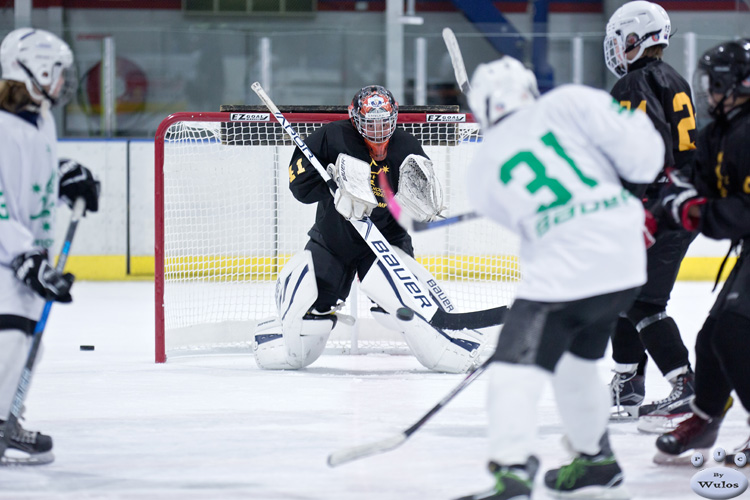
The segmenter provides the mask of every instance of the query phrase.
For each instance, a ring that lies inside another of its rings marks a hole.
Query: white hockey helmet
[[[31,28],[21,28],[11,32],[5,37],[0,45],[0,64],[2,68],[2,78],[6,80],[12,80],[25,83],[27,90],[34,101],[40,102],[44,99],[55,105],[61,95],[66,78],[64,74],[67,69],[71,68],[73,61],[73,55],[68,44],[50,32]]]
[[[668,46],[671,29],[670,19],[664,8],[657,4],[641,0],[629,2],[617,9],[611,17],[606,27],[606,34],[604,42],[604,52],[605,62],[609,70],[619,78],[625,75],[628,69],[628,64],[640,58],[646,48],[658,45]],[[628,62],[626,52],[638,48],[637,56]]]
[[[476,119],[484,130],[494,125],[505,116],[514,111],[533,103],[539,95],[536,79],[532,71],[528,69],[519,61],[509,56],[505,56],[493,62],[479,65],[472,76],[471,89],[468,95],[468,103]]]

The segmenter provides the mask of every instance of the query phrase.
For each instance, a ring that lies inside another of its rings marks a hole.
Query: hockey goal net
[[[172,114],[162,122],[155,137],[155,174],[156,238],[155,249],[156,333],[155,359],[159,363],[174,355],[225,352],[251,352],[255,322],[275,314],[274,291],[278,273],[288,259],[303,249],[315,217],[315,205],[304,205],[293,198],[289,189],[288,163],[295,147],[271,114],[259,107],[224,107],[222,112]],[[519,275],[517,259],[517,238],[485,219],[474,220],[412,235],[416,258],[435,276],[460,313],[509,304]],[[459,113],[455,107],[400,107],[399,125],[419,138],[442,180],[448,215],[470,211],[462,178],[481,135],[471,116]],[[339,321],[330,338],[327,352],[399,352],[406,347],[398,332],[390,332],[379,326],[369,313],[370,301],[358,291],[356,280],[342,313],[356,318],[352,325]],[[348,118],[344,107],[281,107],[284,114],[303,139],[322,124]]]

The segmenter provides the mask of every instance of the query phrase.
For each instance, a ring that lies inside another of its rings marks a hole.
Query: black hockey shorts
[[[655,245],[647,250],[647,282],[641,289],[637,299],[638,301],[656,305],[665,308],[668,302],[678,274],[680,266],[690,244],[698,234],[685,231],[666,231],[657,234]]]
[[[724,312],[732,312],[745,317],[750,318],[750,245],[743,243],[743,249],[740,256],[721,290],[718,297],[709,313],[709,317],[715,317]]]
[[[541,302],[519,299],[514,302],[509,312],[499,338],[496,351],[493,355],[493,360],[517,364],[536,365],[553,373],[557,363],[566,350],[584,359],[593,360],[602,358],[614,329],[620,313],[630,308],[637,293],[636,288],[567,302]]]

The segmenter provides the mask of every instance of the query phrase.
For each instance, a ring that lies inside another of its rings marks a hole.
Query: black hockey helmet
[[[725,104],[729,98],[731,104],[736,97],[750,96],[750,39],[724,42],[706,51],[700,58],[695,76],[694,88],[698,106],[707,106],[706,112],[715,117],[723,116],[732,108],[726,109]]]

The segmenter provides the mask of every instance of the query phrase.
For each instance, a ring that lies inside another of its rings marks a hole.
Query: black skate
[[[715,444],[724,416],[733,403],[733,399],[731,396],[727,402],[723,416],[707,419],[695,414],[678,425],[676,429],[657,438],[656,445],[658,451],[653,460],[656,464],[677,465],[689,464],[692,454],[696,451],[700,451],[705,456],[710,456],[710,448]]]
[[[54,456],[52,452],[53,442],[51,437],[35,431],[28,431],[22,428],[21,424],[17,422],[14,430],[12,431],[10,443],[4,454],[0,459],[0,465],[41,465],[50,463],[54,460]],[[5,428],[5,421],[0,419],[0,437],[4,436]]]
[[[488,466],[490,472],[494,475],[496,482],[494,486],[487,491],[468,496],[462,497],[456,500],[530,500],[535,475],[539,466],[539,462],[536,457],[530,456],[526,464],[506,466],[500,465],[494,462],[490,462]]]
[[[642,432],[660,434],[672,431],[682,422],[689,418],[693,414],[689,404],[695,398],[694,383],[694,375],[691,371],[685,374],[677,376],[670,394],[667,398],[640,407],[639,412],[638,430]]]
[[[610,389],[612,396],[612,401],[613,409],[610,418],[611,421],[625,421],[637,419],[639,408],[645,399],[645,377],[634,372],[630,372],[622,373],[616,372],[610,384]]]
[[[578,453],[571,463],[560,468],[549,470],[545,475],[544,481],[549,493],[555,498],[586,498],[609,499],[624,499],[630,497],[623,485],[624,476],[609,445],[608,438],[606,434],[602,439],[601,451],[596,455]]]

